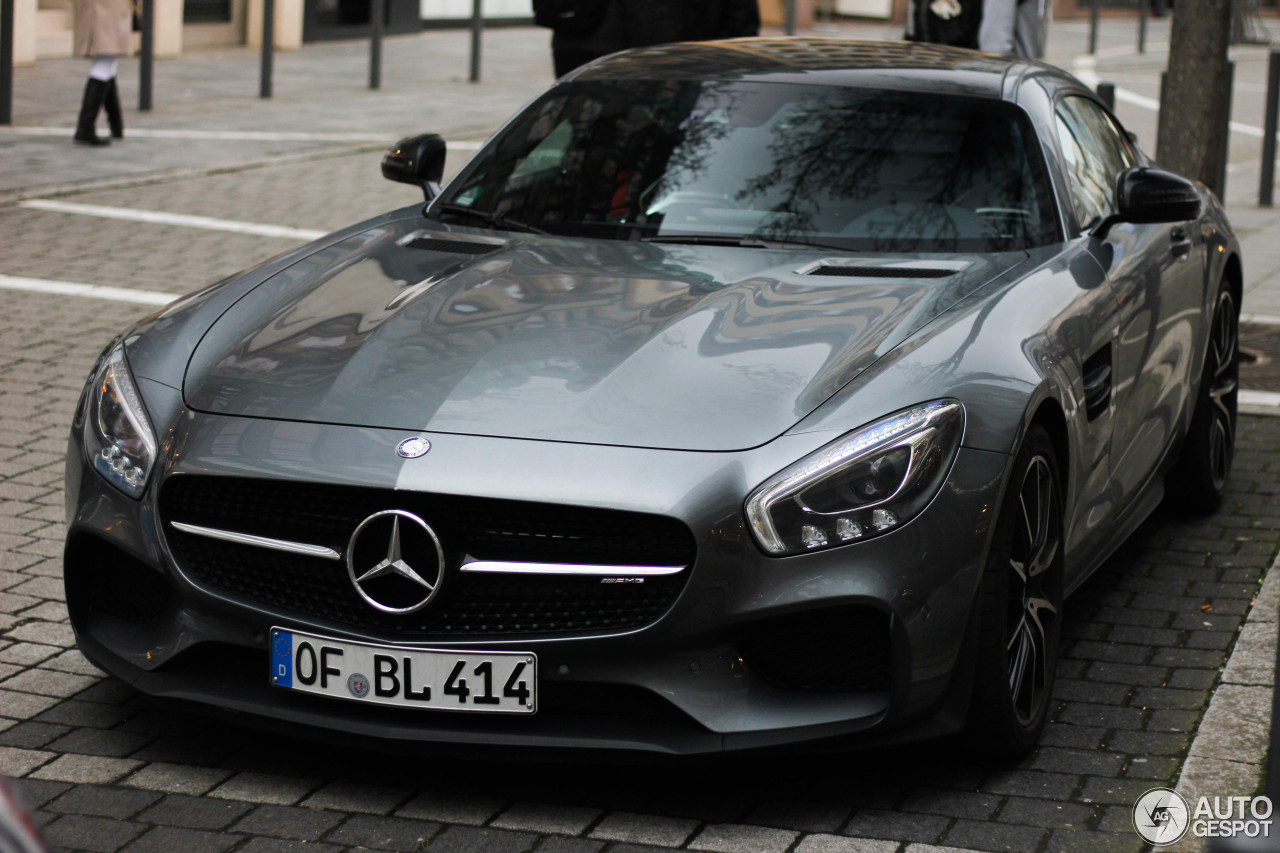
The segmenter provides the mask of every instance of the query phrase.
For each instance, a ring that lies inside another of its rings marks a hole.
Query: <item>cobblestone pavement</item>
[[[671,764],[526,756],[511,760],[405,755],[265,733],[145,697],[94,670],[76,651],[62,600],[63,455],[74,402],[94,357],[114,334],[152,309],[120,302],[0,290],[0,773],[18,778],[50,843],[61,849],[95,851],[335,851],[350,850],[621,853],[677,848],[734,853],[933,853],[941,849],[1041,851],[1137,851],[1143,846],[1130,824],[1133,800],[1150,786],[1179,784],[1205,794],[1248,795],[1259,789],[1275,652],[1276,577],[1259,592],[1280,540],[1280,418],[1242,417],[1236,469],[1222,511],[1195,520],[1161,509],[1068,603],[1067,637],[1052,716],[1039,749],[1018,767],[994,767],[953,741],[850,754],[769,756]],[[0,203],[0,274],[184,293],[286,249],[296,240],[76,216]],[[328,229],[417,200],[416,191],[379,178],[376,153],[312,149],[302,161],[264,156],[256,167],[208,174],[162,172],[149,183],[76,192],[65,201]],[[1247,208],[1239,189],[1233,211],[1263,258],[1271,213]],[[1249,266],[1250,287],[1270,299],[1266,282],[1280,263]]]

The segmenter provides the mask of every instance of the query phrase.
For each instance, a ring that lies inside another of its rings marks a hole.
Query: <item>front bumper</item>
[[[900,530],[854,545],[783,559],[765,558],[743,525],[742,499],[758,481],[831,439],[830,433],[786,436],[763,448],[737,453],[690,453],[447,435],[432,436],[433,449],[423,459],[402,460],[392,451],[406,432],[210,416],[183,410],[176,390],[152,384],[147,399],[168,395],[171,428],[162,437],[162,459],[142,501],[133,501],[108,486],[84,463],[83,436],[73,432],[68,458],[67,601],[80,647],[92,661],[149,694],[183,699],[260,719],[392,741],[627,749],[686,754],[809,742],[853,735],[882,736],[933,716],[968,685],[957,673],[1007,457],[962,448],[947,483],[928,509]],[[173,555],[157,500],[167,479],[179,476],[251,478],[623,510],[675,518],[692,532],[697,552],[682,590],[665,612],[645,626],[588,634],[471,634],[408,638],[324,618],[274,602],[269,605],[202,583]],[[276,625],[343,639],[416,647],[527,651],[539,655],[541,696],[537,715],[512,719],[474,713],[391,709],[272,688],[268,676],[268,631]],[[842,691],[778,677],[788,658],[811,669],[874,655],[887,673],[882,685]],[[860,651],[841,639],[842,624],[871,624],[885,636]]]

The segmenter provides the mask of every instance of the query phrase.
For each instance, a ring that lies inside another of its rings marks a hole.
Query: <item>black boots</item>
[[[104,104],[110,130],[111,137],[122,140],[124,131],[123,117],[117,87],[116,78],[113,78],[108,82],[105,97]]]
[[[88,145],[101,146],[110,144],[110,140],[96,135],[95,124],[97,116],[104,103],[110,83],[90,77],[87,81],[74,137],[75,142]]]

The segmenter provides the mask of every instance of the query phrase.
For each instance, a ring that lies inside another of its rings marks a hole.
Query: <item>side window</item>
[[[1078,220],[1083,224],[1088,224],[1104,216],[1103,210],[1104,206],[1088,165],[1088,158],[1082,145],[1078,131],[1065,120],[1063,114],[1059,110],[1055,122],[1061,150],[1066,168],[1070,199]]]
[[[1114,189],[1119,173],[1137,164],[1137,159],[1127,139],[1112,119],[1092,101],[1081,97],[1066,97],[1060,103],[1055,114],[1060,145],[1067,168],[1073,206],[1082,225],[1088,227],[1114,211]]]

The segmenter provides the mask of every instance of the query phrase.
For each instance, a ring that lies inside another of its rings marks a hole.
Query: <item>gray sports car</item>
[[[1230,470],[1235,422],[1241,255],[1218,201],[1202,186],[1154,167],[1096,96],[1067,74],[1044,65],[923,44],[767,39],[655,47],[608,57],[563,78],[504,127],[442,190],[445,143],[436,135],[403,139],[382,162],[387,177],[422,185],[428,201],[352,226],[180,300],[122,334],[93,366],[72,427],[67,470],[66,597],[81,650],[98,665],[152,695],[178,697],[290,728],[440,744],[621,748],[686,754],[815,742],[884,742],[969,728],[988,750],[1014,756],[1033,745],[1047,713],[1065,599],[1169,493],[1195,511],[1214,508]]]

